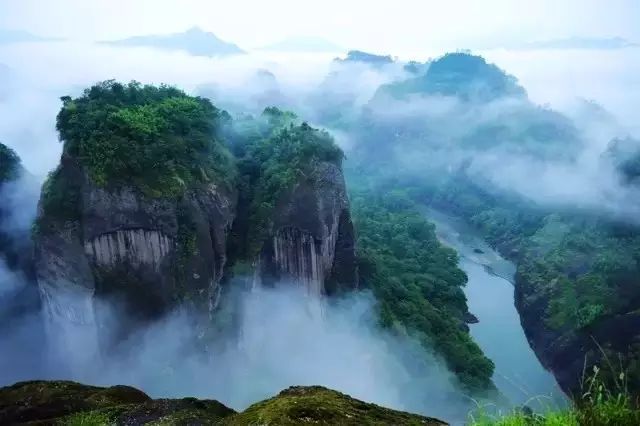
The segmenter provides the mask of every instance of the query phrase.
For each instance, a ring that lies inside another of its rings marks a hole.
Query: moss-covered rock
[[[347,395],[320,386],[300,387],[291,387],[272,398],[255,404],[240,414],[214,400],[200,400],[193,398],[153,400],[143,392],[129,386],[98,387],[67,381],[31,381],[22,382],[0,389],[0,424],[63,425],[280,425],[316,424],[325,425],[421,425],[438,426],[447,424],[436,419],[389,409],[354,399]]]
[[[75,413],[89,411],[126,404],[142,404],[152,399],[140,390],[126,386],[116,386],[108,388],[89,386],[69,381],[30,381],[17,383],[11,386],[0,389],[0,424],[15,424],[35,422],[53,423],[54,419],[58,419]]]
[[[288,425],[309,424],[332,425],[428,425],[435,426],[447,424],[436,419],[389,409],[355,399],[342,393],[319,386],[301,387],[289,387],[273,398],[254,404],[242,413],[227,418],[223,423],[227,425]]]
[[[222,418],[235,414],[235,411],[214,400],[200,400],[193,398],[185,398],[181,399],[163,399],[153,400],[140,404],[133,404],[121,405],[89,411],[85,411],[72,414],[63,418],[58,422],[66,425],[93,425],[98,424],[139,425],[145,424],[154,425],[219,425]]]

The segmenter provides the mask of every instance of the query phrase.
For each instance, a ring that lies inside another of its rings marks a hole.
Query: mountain
[[[232,43],[226,42],[220,39],[213,33],[204,31],[196,26],[184,32],[164,35],[155,35],[137,36],[120,40],[103,42],[112,45],[119,46],[142,47],[149,47],[164,50],[179,51],[183,51],[195,56],[206,56],[211,57],[241,54],[246,53],[236,45]]]
[[[86,367],[99,352],[98,339],[108,348],[116,345],[139,326],[152,322],[180,305],[195,316],[195,328],[205,333],[218,306],[224,306],[224,279],[235,268],[251,269],[252,285],[272,286],[278,280],[298,282],[318,298],[357,285],[353,228],[341,165],[342,153],[327,133],[290,121],[288,115],[271,108],[262,120],[246,124],[259,133],[224,133],[229,117],[205,99],[191,97],[174,88],[108,82],[95,85],[77,99],[66,97],[56,125],[64,142],[62,161],[44,185],[34,234],[37,281],[43,294],[48,327],[59,335],[54,349],[77,368]],[[122,301],[125,324],[106,339],[103,333],[105,321],[97,300]],[[234,140],[233,154],[222,141],[224,136]],[[68,350],[83,345],[82,354]],[[104,157],[104,148],[113,154]]]
[[[59,38],[45,37],[31,33],[27,31],[19,30],[6,30],[0,29],[0,44],[4,44],[26,42],[54,41],[58,41],[62,39]]]
[[[488,63],[480,56],[459,52],[455,53],[448,53],[434,61],[427,68],[423,75],[380,87],[377,96],[384,94],[400,99],[415,94],[449,96],[455,96],[466,101],[478,101],[485,102],[504,97],[521,97],[526,96],[526,92],[517,82],[515,78],[505,73],[496,66]]]
[[[380,66],[394,63],[394,59],[389,55],[379,55],[357,50],[350,50],[345,58],[337,58],[333,61],[340,63],[361,63],[368,64],[374,66]]]
[[[637,224],[637,184],[640,173],[640,145],[637,140],[626,138],[614,140],[603,157],[604,165],[595,179],[589,176],[564,185],[565,176],[575,177],[585,172],[580,159],[593,146],[586,136],[592,137],[596,132],[584,132],[584,125],[552,109],[534,104],[515,78],[478,56],[458,52],[447,54],[433,62],[423,75],[382,87],[363,110],[361,120],[350,129],[352,135],[361,132],[350,155],[360,159],[356,169],[359,176],[377,176],[384,191],[415,192],[414,200],[458,218],[476,229],[490,245],[516,264],[515,301],[527,339],[543,366],[553,373],[560,387],[569,395],[581,395],[585,373],[601,367],[599,378],[614,387],[624,371],[625,387],[634,397],[640,393],[640,349],[637,344],[640,319],[640,263],[636,254],[640,243],[640,228]],[[586,105],[585,121],[608,121],[606,112],[596,105]],[[608,360],[616,359],[614,367]],[[397,175],[403,169],[404,178]]]
[[[260,48],[260,50],[265,50],[287,52],[313,52],[320,53],[324,52],[329,53],[344,51],[345,49],[334,43],[325,39],[318,37],[292,37],[280,41]]]

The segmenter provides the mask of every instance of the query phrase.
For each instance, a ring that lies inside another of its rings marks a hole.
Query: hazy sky
[[[195,25],[214,32],[219,36],[247,48],[257,47],[290,36],[321,36],[346,47],[390,52],[438,46],[463,48],[508,41],[528,41],[575,36],[588,37],[606,37],[619,36],[633,40],[640,40],[640,0],[446,0],[396,0],[390,1],[360,0],[224,0],[0,0],[0,28],[29,30],[40,34],[90,40],[118,38],[132,35],[181,31]]]

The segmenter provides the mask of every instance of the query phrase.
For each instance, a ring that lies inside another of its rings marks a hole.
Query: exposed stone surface
[[[54,351],[74,365],[84,366],[96,357],[100,346],[110,345],[100,333],[101,325],[111,313],[96,304],[96,297],[111,301],[134,323],[154,320],[179,305],[188,304],[206,320],[217,300],[226,257],[226,236],[234,217],[236,194],[212,183],[188,189],[181,198],[155,198],[147,196],[133,187],[99,187],[91,182],[84,170],[73,158],[64,155],[59,171],[63,181],[74,184],[78,199],[69,208],[72,212],[68,218],[53,215],[40,206],[35,244],[35,265],[49,336],[53,337]],[[121,329],[111,330],[110,338],[123,338],[132,330],[129,324]]]
[[[150,231],[142,229],[133,229],[129,230],[123,230],[101,235],[85,243],[85,252],[96,265],[102,268],[110,268],[127,261],[134,267],[149,266],[155,271],[160,271],[162,260],[172,251],[174,243],[169,237],[157,231]]]
[[[339,392],[318,386],[288,388],[273,398],[254,404],[242,413],[238,413],[216,401],[191,398],[153,400],[143,392],[127,386],[115,386],[108,388],[89,386],[67,381],[34,381],[19,383],[0,389],[0,424],[96,424],[141,425],[147,424],[164,425],[291,425],[308,424],[333,425],[412,425],[445,426],[445,423],[436,419],[389,409],[355,399]]]
[[[544,320],[547,307],[551,301],[549,295],[533,286],[520,276],[516,276],[515,301],[527,339],[542,364],[552,372],[562,390],[569,396],[580,396],[584,391],[581,381],[592,375],[592,366],[596,365],[601,368],[603,374],[617,377],[622,371],[620,360],[609,355],[604,356],[603,349],[612,354],[631,354],[640,350],[640,310],[610,316],[589,327],[577,331],[565,329],[557,330],[548,326]],[[633,394],[640,394],[640,384],[629,380],[628,391]],[[623,359],[623,364],[631,361],[627,359]]]
[[[357,282],[354,233],[349,211],[349,206],[343,174],[339,166],[328,162],[316,164],[310,176],[302,176],[292,190],[278,202],[273,217],[273,233],[269,240],[265,242],[260,257],[260,275],[264,283],[268,284],[278,280],[291,279],[305,286],[310,294],[331,294],[340,290],[353,288]]]

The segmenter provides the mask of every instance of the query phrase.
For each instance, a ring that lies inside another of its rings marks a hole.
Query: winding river
[[[470,325],[470,334],[484,352],[495,364],[494,382],[503,395],[515,406],[526,405],[537,411],[565,405],[566,399],[556,382],[552,374],[543,367],[528,343],[520,322],[520,317],[514,305],[514,287],[515,265],[503,258],[494,250],[472,229],[460,221],[434,210],[428,209],[424,213],[435,226],[438,239],[444,244],[457,250],[460,257],[459,267],[468,274],[468,283],[465,289],[469,310],[480,322]]]

